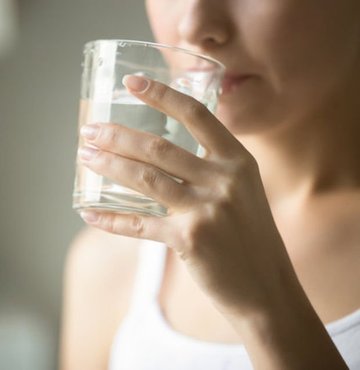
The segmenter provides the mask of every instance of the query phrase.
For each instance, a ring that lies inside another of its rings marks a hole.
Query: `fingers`
[[[192,190],[186,185],[179,183],[159,170],[159,169],[151,165],[140,162],[130,159],[108,152],[99,150],[95,148],[83,147],[79,151],[79,158],[83,164],[95,172],[100,174],[110,179],[114,182],[132,189],[150,197],[169,208],[176,209],[181,209],[191,204],[191,196]]]
[[[135,160],[150,164],[173,176],[192,183],[201,183],[208,173],[207,169],[206,162],[193,154],[173,144],[167,140],[159,136],[117,124],[105,123],[107,124],[84,125],[81,132],[91,144],[104,150],[110,152]]]
[[[169,223],[166,217],[161,218],[141,215],[137,214],[118,214],[109,212],[91,211],[87,210],[81,212],[81,216],[86,223],[111,233],[142,239],[149,239],[166,243],[166,235],[169,235]]]
[[[234,137],[216,118],[202,103],[191,97],[183,94],[161,83],[138,76],[129,75],[124,78],[123,82],[130,92],[150,106],[172,117],[186,126],[189,131],[206,150],[209,153],[224,154],[228,155],[231,150],[236,148],[239,151],[239,143]]]

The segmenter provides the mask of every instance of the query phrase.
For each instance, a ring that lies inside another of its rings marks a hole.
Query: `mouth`
[[[220,95],[226,95],[231,93],[241,88],[248,80],[249,80],[256,76],[252,74],[240,74],[228,72],[223,76],[220,91]],[[212,68],[204,68],[195,67],[187,69],[190,72],[201,72],[206,73],[214,71],[214,69]]]
[[[222,81],[222,87],[221,85],[222,90],[221,94],[224,95],[228,94],[242,87],[247,81],[253,77],[252,75],[241,75],[229,74],[225,74],[225,75]]]

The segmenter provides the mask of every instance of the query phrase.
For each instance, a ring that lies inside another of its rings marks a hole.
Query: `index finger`
[[[220,155],[226,155],[234,148],[238,149],[240,144],[236,139],[216,117],[201,103],[194,98],[179,92],[162,83],[139,76],[127,75],[123,80],[124,84],[132,94],[150,106],[173,118],[186,126],[188,130],[193,136],[208,153],[214,153]]]

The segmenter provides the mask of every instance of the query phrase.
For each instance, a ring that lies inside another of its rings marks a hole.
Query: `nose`
[[[183,42],[192,46],[196,46],[202,50],[207,51],[217,48],[227,43],[231,36],[231,24],[230,19],[226,13],[226,8],[225,4],[226,0],[184,0],[184,10],[178,25],[178,33]]]

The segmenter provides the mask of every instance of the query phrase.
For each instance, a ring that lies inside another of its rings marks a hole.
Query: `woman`
[[[360,267],[360,145],[360,107],[357,93],[360,86],[360,2],[353,0],[146,0],[148,15],[157,41],[205,53],[221,61],[227,68],[216,118],[197,102],[158,83],[130,76],[124,82],[129,90],[146,103],[173,116],[189,128],[206,150],[206,158],[197,158],[164,141],[119,126],[94,124],[82,130],[87,142],[99,149],[79,148],[83,163],[98,173],[117,179],[130,178],[134,186],[169,207],[170,216],[161,218],[86,212],[82,216],[91,227],[81,233],[70,250],[67,267],[62,359],[63,369],[105,369],[110,362],[111,369],[172,369],[360,369]],[[179,184],[165,176],[164,172],[183,179],[185,183]],[[145,251],[138,248],[147,238]]]

